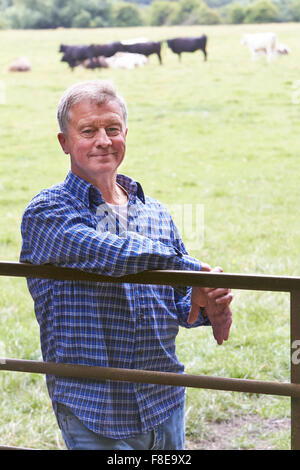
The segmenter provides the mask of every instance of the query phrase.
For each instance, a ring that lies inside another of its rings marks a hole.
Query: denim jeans
[[[63,438],[69,450],[184,450],[185,442],[185,434],[184,415],[185,409],[184,404],[177,409],[173,413],[166,421],[149,432],[124,439],[114,439],[105,437],[97,434],[87,428],[65,405],[57,403],[57,420],[62,433]]]

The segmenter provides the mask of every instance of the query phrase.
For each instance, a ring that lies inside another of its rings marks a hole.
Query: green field
[[[204,239],[201,245],[192,247],[191,254],[212,265],[221,265],[226,272],[299,276],[300,219],[297,210],[299,198],[300,33],[298,24],[213,26],[39,31],[1,31],[0,84],[1,101],[0,204],[0,260],[18,261],[20,247],[20,220],[26,204],[40,190],[64,179],[70,164],[57,143],[56,105],[63,90],[72,83],[92,78],[112,79],[128,102],[129,126],[126,159],[120,171],[142,182],[145,192],[169,205],[189,204],[202,206],[204,216]],[[262,380],[289,381],[289,298],[287,294],[237,291],[233,305],[234,321],[229,342],[217,347],[209,328],[182,330],[178,338],[178,355],[185,364],[187,373]],[[254,431],[247,427],[234,438],[230,431],[223,449],[257,449],[257,438],[263,448],[290,449],[289,428],[276,428],[267,434],[263,423],[289,420],[290,399],[270,396],[190,389],[187,393],[187,436],[196,448],[202,448],[201,442],[209,441],[208,426],[234,423],[239,418],[260,421]],[[45,449],[64,448],[45,388],[43,376],[2,371],[0,375],[0,444]],[[208,62],[204,62],[202,52],[183,55],[181,64],[171,51],[164,47],[162,67],[155,56],[151,56],[147,67],[131,70],[88,70],[78,68],[71,72],[67,65],[60,61],[59,44],[98,43],[143,36],[158,40],[179,36],[195,36],[203,33],[208,35]],[[0,356],[24,359],[41,360],[38,329],[25,279],[0,278]],[[275,30],[281,42],[289,44],[292,52],[267,64],[264,58],[252,63],[248,50],[239,44],[243,32]],[[14,58],[25,55],[32,62],[32,71],[25,73],[9,73],[7,69]],[[184,233],[185,240],[189,246],[189,233]]]

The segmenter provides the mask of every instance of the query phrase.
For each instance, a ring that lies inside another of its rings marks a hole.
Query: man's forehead
[[[86,100],[80,102],[75,104],[71,107],[69,115],[69,119],[78,123],[82,123],[92,121],[102,122],[104,123],[112,121],[117,122],[123,122],[123,116],[121,108],[119,104],[115,101],[109,101],[105,103],[100,104]]]

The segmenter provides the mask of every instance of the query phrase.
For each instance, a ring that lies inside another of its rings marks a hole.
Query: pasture
[[[129,110],[127,157],[120,170],[141,182],[146,192],[168,205],[189,204],[201,206],[204,214],[203,243],[192,246],[191,254],[214,266],[219,265],[227,272],[300,276],[300,230],[299,203],[300,33],[298,24],[214,26],[37,31],[0,31],[2,53],[0,59],[1,104],[0,201],[0,260],[17,261],[21,243],[20,220],[27,201],[42,189],[63,180],[69,167],[68,158],[61,152],[57,139],[56,107],[62,91],[74,82],[94,78],[112,79],[127,101]],[[186,366],[186,373],[262,380],[289,381],[289,299],[287,294],[238,291],[232,306],[234,321],[229,342],[217,347],[209,328],[181,330],[177,343],[178,355]],[[290,399],[270,396],[189,389],[187,393],[187,438],[192,448],[250,449],[255,448],[289,449],[289,427]],[[45,449],[64,448],[45,388],[43,375],[0,372],[0,444]],[[76,68],[72,73],[65,63],[60,62],[59,45],[100,43],[142,36],[157,40],[181,36],[197,36],[205,33],[208,37],[208,60],[204,63],[202,52],[183,54],[182,61],[164,45],[162,52],[163,66],[159,65],[157,56],[151,56],[147,67],[125,70]],[[24,359],[41,360],[38,329],[25,279],[0,278],[0,356]],[[239,44],[243,32],[276,31],[280,41],[289,44],[291,55],[279,57],[268,65],[264,58],[252,63],[248,50]],[[15,58],[26,55],[32,63],[32,71],[24,73],[10,73],[6,70]],[[189,232],[183,234],[189,248]],[[227,431],[221,442],[221,431],[226,426]]]

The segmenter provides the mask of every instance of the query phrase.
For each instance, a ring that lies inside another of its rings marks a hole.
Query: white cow
[[[16,59],[15,59],[9,67],[9,71],[14,72],[18,72],[29,71],[31,70],[31,66],[30,62],[27,57],[20,57]]]
[[[98,56],[91,59],[89,58],[80,63],[79,66],[81,66],[88,69],[101,68],[107,68],[108,66],[108,64],[106,60],[106,57],[102,56]]]
[[[145,56],[141,54],[130,53],[122,52],[117,52],[114,56],[106,58],[106,61],[109,67],[113,68],[117,68],[132,69],[136,67],[144,66],[149,63],[148,62],[148,58]]]
[[[274,57],[276,57],[277,51],[277,37],[275,33],[269,32],[264,33],[246,34],[242,37],[241,42],[242,45],[247,45],[249,49],[251,54],[252,60],[255,60],[260,54],[265,54],[268,63]]]

